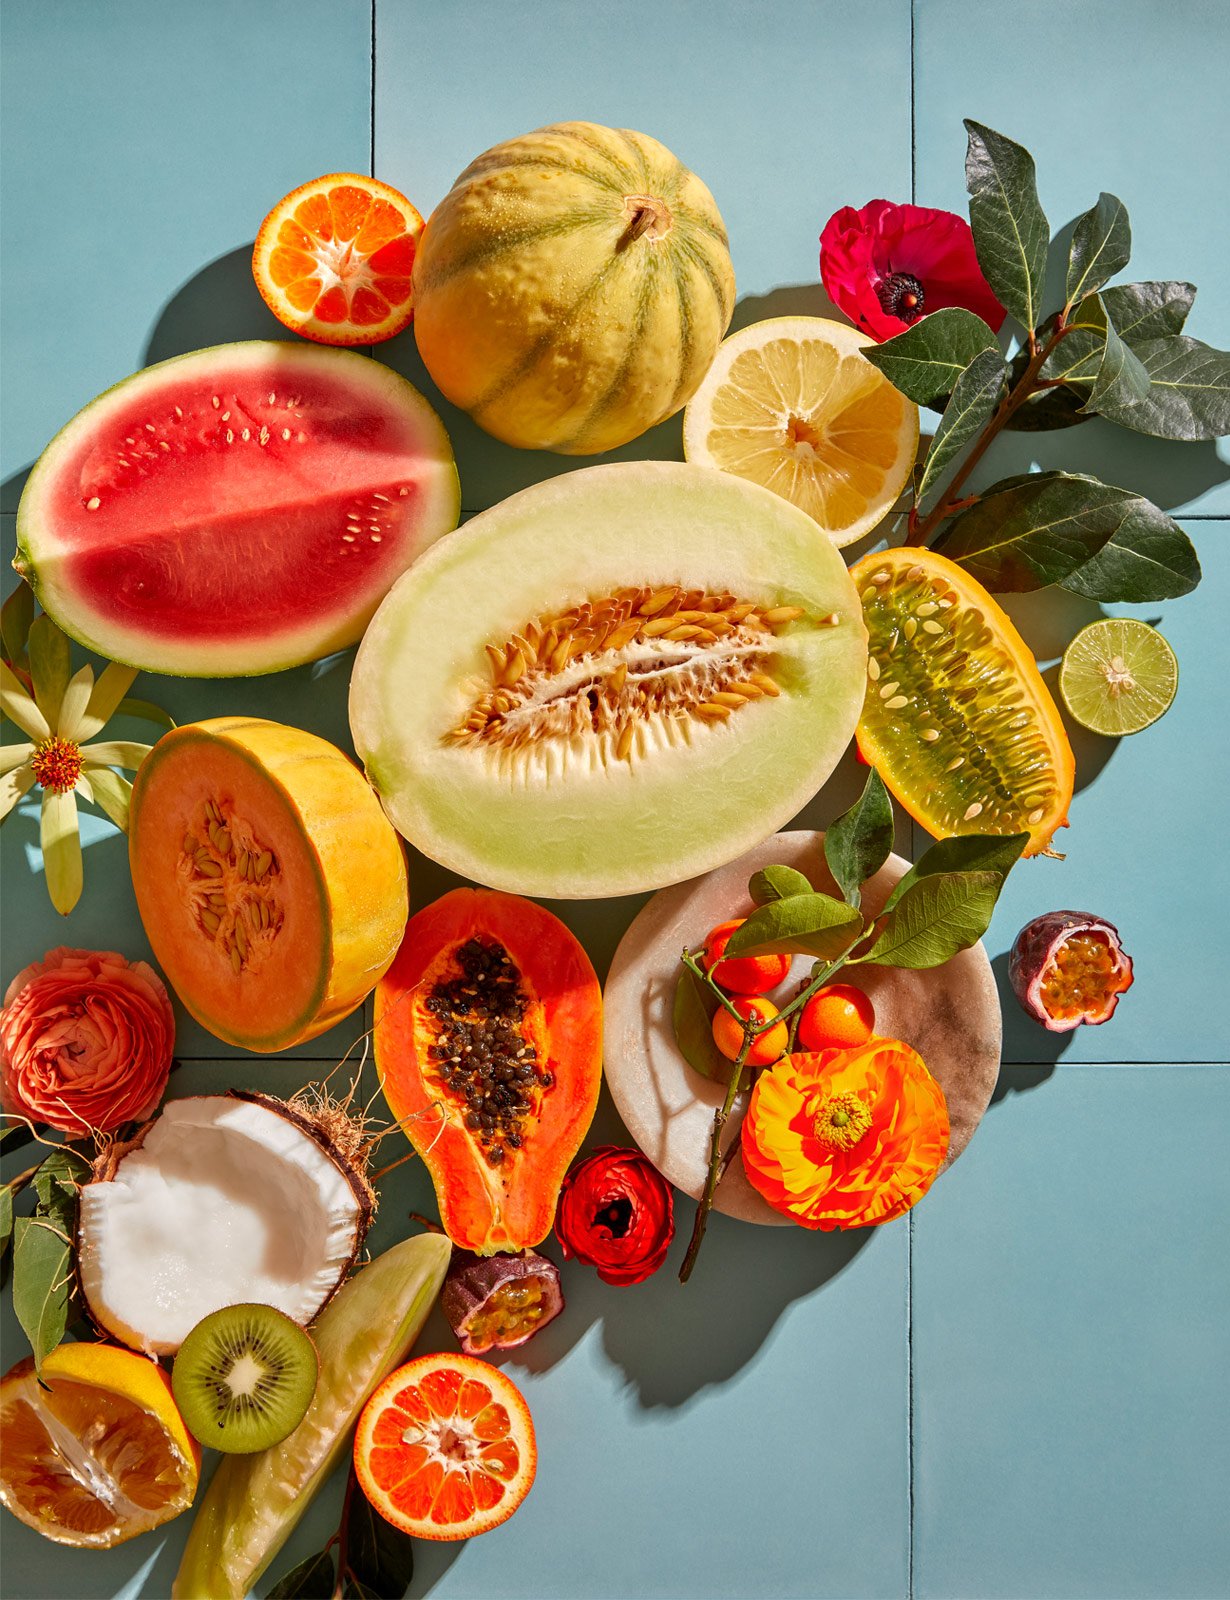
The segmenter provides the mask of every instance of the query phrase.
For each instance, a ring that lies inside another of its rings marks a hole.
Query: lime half
[[[1063,655],[1058,684],[1065,704],[1076,721],[1095,732],[1113,737],[1137,732],[1151,725],[1169,709],[1177,690],[1178,664],[1174,651],[1162,635],[1148,624],[1129,618],[1103,618],[1088,625],[1076,635]]]

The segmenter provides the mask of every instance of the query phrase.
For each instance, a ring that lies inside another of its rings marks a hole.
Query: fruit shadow
[[[992,958],[991,964],[1000,998],[1003,1033],[1000,1076],[992,1096],[992,1103],[1002,1099],[1010,1089],[1035,1086],[1051,1075],[1055,1064],[1066,1052],[1072,1042],[1073,1032],[1053,1033],[1025,1014],[1016,998],[1009,977],[1010,952],[1005,951]],[[1036,1071],[1042,1075],[1031,1080],[1018,1081],[1015,1075],[1020,1071]]]

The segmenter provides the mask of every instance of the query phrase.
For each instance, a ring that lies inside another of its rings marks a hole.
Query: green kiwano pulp
[[[360,1411],[379,1383],[407,1357],[443,1284],[452,1248],[444,1235],[422,1234],[394,1246],[349,1279],[323,1311],[311,1330],[320,1358],[320,1376],[315,1395],[301,1424],[280,1444],[257,1454],[231,1456],[222,1461],[198,1510],[172,1591],[176,1600],[242,1600],[285,1543],[314,1496],[345,1454]]]

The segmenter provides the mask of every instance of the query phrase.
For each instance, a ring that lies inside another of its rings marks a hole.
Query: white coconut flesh
[[[86,1184],[81,1194],[78,1259],[83,1290],[94,1319],[123,1343],[156,1356],[174,1353],[192,1328],[208,1314],[226,1305],[255,1302],[272,1305],[305,1326],[328,1300],[355,1258],[366,1223],[366,1208],[341,1165],[296,1120],[264,1105],[222,1095],[170,1101],[138,1146],[120,1159],[111,1178]]]
[[[866,637],[858,596],[840,555],[811,519],[769,491],[713,470],[675,463],[627,463],[573,472],[515,495],[432,548],[394,585],[364,637],[352,680],[350,714],[355,745],[394,825],[420,850],[461,874],[501,889],[554,898],[630,893],[692,876],[736,855],[792,817],[826,779],[854,733],[866,684]],[[578,623],[551,624],[572,611]]]

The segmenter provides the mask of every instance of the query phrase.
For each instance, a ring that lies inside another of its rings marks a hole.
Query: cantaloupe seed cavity
[[[505,947],[494,939],[471,938],[444,955],[428,978],[429,987],[424,1002],[433,1041],[427,1051],[431,1076],[442,1098],[461,1109],[465,1125],[491,1167],[512,1166],[522,1145],[525,1123],[539,1114],[542,1098],[554,1088],[555,1078],[535,1036],[535,1013],[542,1008]]]
[[[861,596],[869,632],[868,687],[864,721],[884,726],[886,713],[901,712],[921,733],[910,784],[922,792],[936,785],[953,798],[949,815],[941,819],[950,830],[975,821],[992,832],[1003,813],[1012,820],[1023,815],[1031,828],[1040,821],[1057,796],[1053,756],[1035,707],[996,644],[995,634],[978,606],[964,602],[955,589],[917,565],[873,570]]]
[[[198,933],[213,943],[236,976],[246,971],[258,972],[270,954],[283,925],[284,915],[279,894],[279,863],[273,851],[260,839],[251,825],[222,800],[207,800],[197,807],[183,841],[176,865],[177,881],[188,913]]]
[[[630,587],[530,621],[508,639],[486,644],[491,683],[477,694],[464,718],[447,733],[445,741],[507,760],[550,759],[555,753],[592,763],[631,762],[649,753],[655,735],[688,737],[698,725],[722,723],[754,701],[782,693],[773,669],[775,637],[791,623],[823,628],[838,624],[838,613],[809,618],[797,605],[763,608],[726,590]]]

